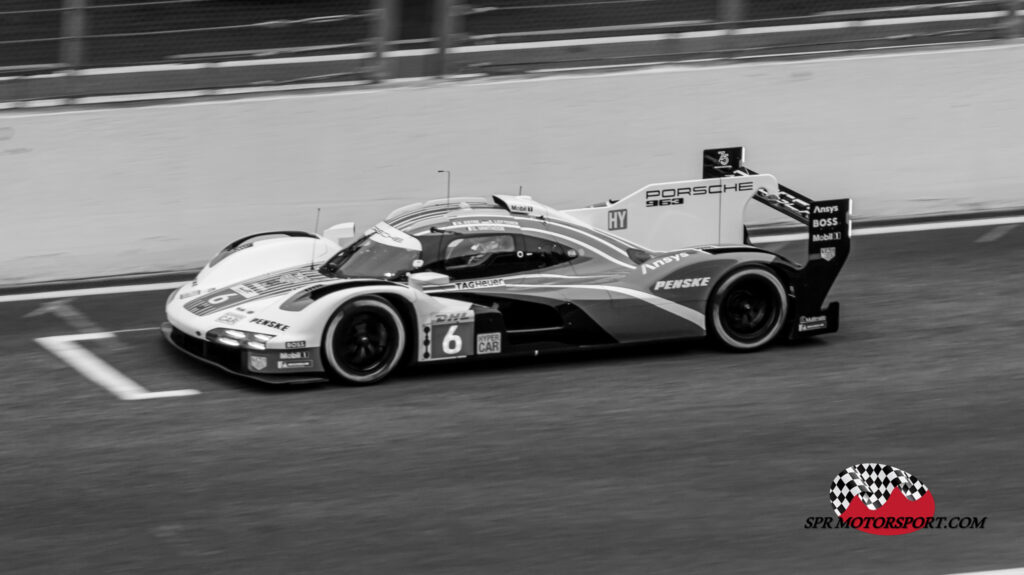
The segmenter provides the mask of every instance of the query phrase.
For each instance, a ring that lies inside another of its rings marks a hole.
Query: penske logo
[[[708,286],[710,281],[710,277],[702,277],[700,278],[690,278],[673,280],[657,281],[654,287],[654,290],[671,290],[704,287]]]

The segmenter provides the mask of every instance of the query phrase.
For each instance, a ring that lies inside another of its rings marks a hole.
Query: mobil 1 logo
[[[812,202],[809,212],[810,238],[810,251],[823,250],[822,257],[835,253],[835,246],[848,241],[849,225],[850,199]]]

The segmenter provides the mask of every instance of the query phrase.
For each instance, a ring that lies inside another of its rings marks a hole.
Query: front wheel
[[[359,385],[370,385],[382,381],[396,368],[401,361],[406,343],[406,336],[399,313],[384,299],[372,296],[359,298],[345,303],[330,319],[324,334],[323,350],[326,366],[332,379],[345,383]]]
[[[752,351],[766,346],[778,336],[785,323],[788,310],[788,300],[784,286],[775,274],[765,268],[751,267],[737,270],[725,278],[716,289],[709,304],[709,332],[717,339],[730,348],[741,351]]]

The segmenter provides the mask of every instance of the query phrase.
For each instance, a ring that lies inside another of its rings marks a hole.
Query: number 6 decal
[[[458,334],[459,324],[449,326],[448,330],[442,341],[442,351],[448,355],[457,355],[462,351],[463,343],[462,339]]]
[[[423,342],[424,346],[423,360],[427,361],[457,358],[475,354],[475,349],[473,345],[475,329],[471,312],[462,312],[465,316],[455,317],[443,315],[437,315],[426,329],[427,336]],[[468,346],[465,341],[471,342]]]

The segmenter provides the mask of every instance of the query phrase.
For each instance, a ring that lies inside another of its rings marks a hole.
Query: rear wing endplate
[[[797,308],[791,336],[802,336],[833,332],[838,329],[839,302],[833,302],[826,308],[821,307],[850,253],[852,203],[850,199],[815,201],[779,183],[777,196],[760,189],[753,196],[755,200],[782,213],[806,226],[808,230],[808,260],[797,279],[796,294]],[[704,149],[703,178],[756,175],[756,172],[745,166],[744,147]]]

